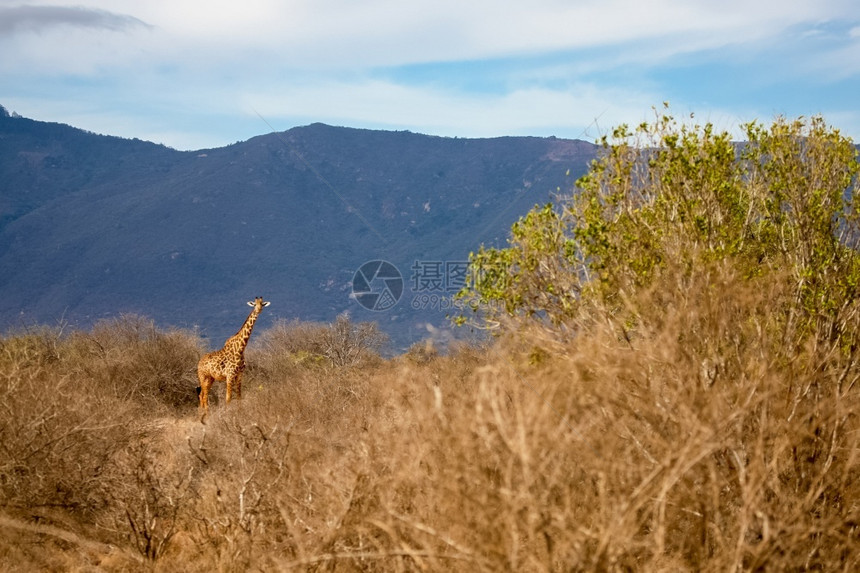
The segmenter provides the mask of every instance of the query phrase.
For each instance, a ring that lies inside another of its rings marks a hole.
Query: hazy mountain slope
[[[122,312],[141,312],[164,324],[199,327],[218,344],[239,327],[246,314],[243,302],[261,293],[274,303],[261,318],[261,326],[278,317],[331,321],[338,313],[349,309],[357,320],[379,320],[401,346],[424,335],[422,322],[444,323],[444,312],[414,312],[409,268],[417,261],[463,261],[480,243],[503,242],[511,223],[536,203],[547,202],[559,187],[568,188],[596,152],[589,143],[548,138],[450,139],[415,134],[338,128],[318,124],[262,136],[223,148],[184,153],[149,143],[95,135],[68,127],[2,115],[0,125],[0,326],[6,327],[66,319],[79,325]],[[385,313],[368,312],[349,297],[353,275],[363,262],[385,258],[399,268],[407,287],[399,304]]]

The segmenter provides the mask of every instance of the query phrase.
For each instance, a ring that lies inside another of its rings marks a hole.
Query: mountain
[[[121,313],[143,313],[165,326],[196,327],[217,346],[238,329],[247,314],[244,302],[259,294],[274,302],[260,318],[261,328],[278,318],[329,321],[345,310],[356,320],[377,320],[399,348],[427,336],[426,324],[447,325],[440,301],[455,286],[463,263],[480,244],[503,245],[511,224],[531,207],[551,200],[559,189],[568,190],[596,155],[596,147],[584,141],[528,137],[481,139],[444,138],[405,132],[372,131],[315,124],[260,136],[222,148],[183,152],[148,142],[98,135],[67,126],[19,117],[0,107],[0,329],[65,320],[78,328]],[[355,286],[387,297],[352,297]],[[400,273],[402,290],[398,293],[396,277],[376,272],[394,267]],[[391,266],[363,265],[375,260],[388,261]],[[375,303],[385,311],[366,310]]]

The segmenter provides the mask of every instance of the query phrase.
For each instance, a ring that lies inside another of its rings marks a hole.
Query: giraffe
[[[226,381],[226,403],[230,402],[234,385],[237,400],[241,398],[241,376],[245,367],[244,352],[250,337],[254,325],[262,309],[271,303],[258,296],[255,301],[246,303],[254,308],[239,331],[233,336],[228,339],[222,349],[206,354],[199,360],[197,370],[200,385],[197,389],[199,397],[201,422],[205,423],[205,419],[208,412],[208,393],[214,381]]]

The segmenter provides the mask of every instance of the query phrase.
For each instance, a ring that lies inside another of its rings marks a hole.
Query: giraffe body
[[[198,388],[201,420],[205,422],[205,418],[208,413],[208,394],[212,385],[216,380],[226,382],[226,403],[230,403],[234,389],[236,399],[241,398],[241,375],[245,368],[244,351],[247,345],[254,325],[262,309],[270,304],[261,297],[257,297],[254,302],[247,302],[253,309],[240,330],[235,335],[228,339],[222,349],[204,355],[198,363],[198,380],[200,384]]]

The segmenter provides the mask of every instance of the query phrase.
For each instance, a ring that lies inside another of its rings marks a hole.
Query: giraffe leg
[[[235,399],[241,399],[241,383],[242,373],[241,371],[236,374],[234,383],[235,385]]]
[[[226,393],[225,404],[229,404],[231,397],[235,376],[236,375],[232,374],[227,376],[226,383]]]
[[[205,423],[205,419],[208,413],[208,394],[214,380],[212,377],[204,375],[199,375],[199,380],[200,384],[199,391],[199,409],[201,421]]]

